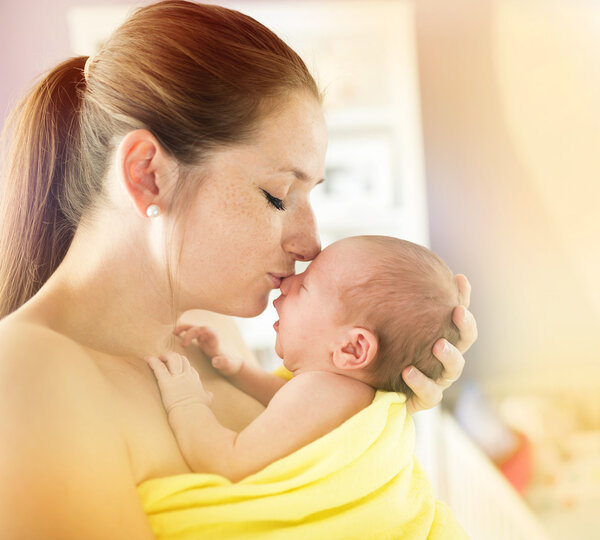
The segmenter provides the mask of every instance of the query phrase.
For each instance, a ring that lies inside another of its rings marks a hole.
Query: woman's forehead
[[[322,110],[320,104],[312,97],[302,95],[288,100],[273,113],[268,115],[260,121],[257,127],[256,134],[251,145],[257,152],[259,160],[268,165],[274,174],[289,174],[300,180],[309,179],[314,182],[322,178],[327,140],[327,130]]]

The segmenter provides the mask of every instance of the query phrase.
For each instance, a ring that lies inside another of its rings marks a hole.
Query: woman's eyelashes
[[[284,211],[285,209],[285,205],[284,201],[278,198],[273,196],[268,192],[265,190],[261,188],[261,190],[269,203],[270,204],[278,210]]]

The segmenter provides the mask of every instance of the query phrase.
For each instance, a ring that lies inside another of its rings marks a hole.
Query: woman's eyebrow
[[[292,168],[283,168],[279,170],[280,171],[278,172],[293,173],[295,177],[299,180],[306,182],[310,181],[310,179],[308,175],[304,172],[294,167],[290,167]],[[322,178],[314,185],[318,185],[322,183],[326,179]]]

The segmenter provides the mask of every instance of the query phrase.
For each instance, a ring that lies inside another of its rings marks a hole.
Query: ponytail
[[[37,292],[63,259],[72,240],[76,224],[71,216],[67,217],[61,201],[64,183],[69,178],[76,178],[79,166],[80,128],[79,116],[81,93],[80,86],[84,85],[83,72],[86,56],[67,60],[56,67],[30,91],[9,117],[2,135],[3,148],[2,173],[0,180],[0,319],[19,307]]]

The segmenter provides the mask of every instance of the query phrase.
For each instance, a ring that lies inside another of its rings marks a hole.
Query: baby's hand
[[[217,355],[212,358],[212,366],[219,371],[225,376],[230,377],[236,375],[241,369],[244,362],[243,357],[237,356]]]
[[[238,356],[230,356],[223,354],[220,350],[219,341],[217,336],[211,328],[204,326],[180,325],[172,332],[180,338],[184,347],[189,346],[195,338],[198,345],[207,356],[211,359],[213,367],[219,371],[225,376],[230,377],[237,374],[241,369],[244,361],[242,357]]]
[[[175,407],[201,404],[206,406],[210,405],[213,395],[203,388],[198,372],[192,367],[186,357],[174,352],[169,352],[156,357],[148,357],[144,358],[155,374],[167,414]]]
[[[217,336],[211,328],[204,326],[196,326],[184,324],[179,326],[174,329],[173,333],[180,338],[184,347],[188,347],[195,338],[198,345],[207,356],[211,358],[222,354],[219,347],[219,341]]]

